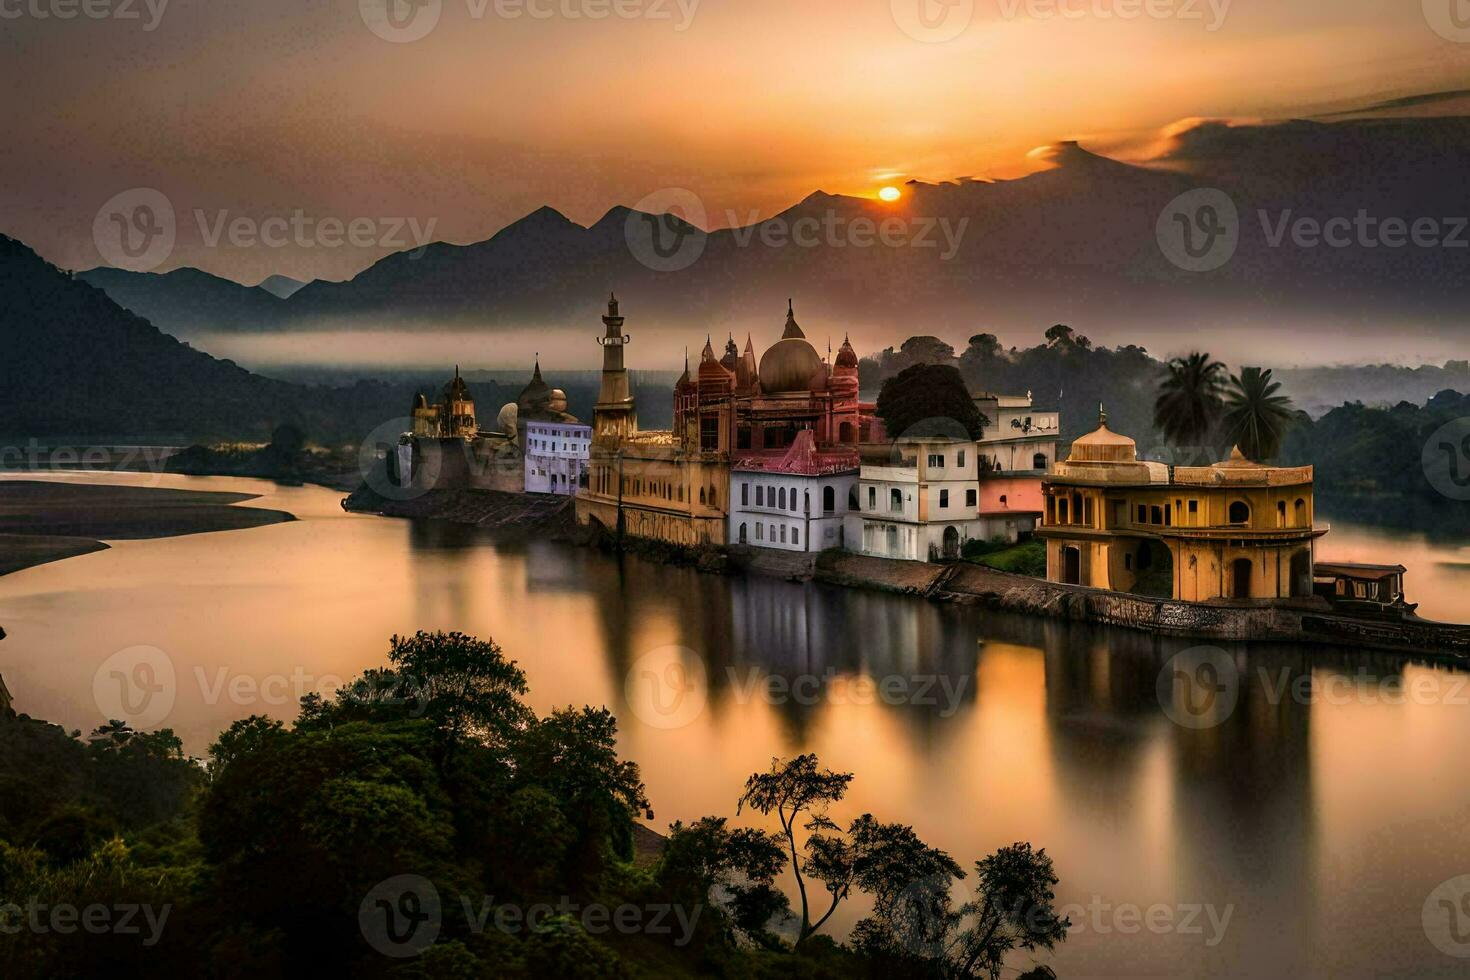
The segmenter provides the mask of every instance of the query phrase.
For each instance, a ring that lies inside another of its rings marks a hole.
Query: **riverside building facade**
[[[1069,459],[1056,465],[1044,484],[1045,516],[1039,535],[1046,539],[1049,581],[1187,601],[1231,600],[1239,602],[1312,597],[1316,540],[1328,531],[1314,524],[1313,467],[1278,467],[1247,460],[1237,447],[1228,460],[1208,466],[1174,467],[1138,460],[1134,440],[1108,430],[1104,413],[1098,429],[1074,442]]]

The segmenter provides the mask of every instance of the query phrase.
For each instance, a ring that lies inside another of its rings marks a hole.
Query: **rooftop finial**
[[[1107,421],[1107,417],[1102,400],[1099,403],[1099,426],[1106,426]]]
[[[794,310],[792,298],[788,298],[788,317],[794,317]]]

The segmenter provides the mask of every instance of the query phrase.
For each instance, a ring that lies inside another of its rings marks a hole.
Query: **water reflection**
[[[1470,871],[1470,792],[1457,768],[1470,747],[1464,674],[1369,653],[1240,644],[1202,651],[1194,642],[929,603],[921,599],[756,578],[729,578],[548,543],[499,543],[477,528],[344,516],[326,491],[217,480],[207,486],[267,493],[259,505],[292,510],[302,521],[254,530],[138,543],[0,578],[0,665],[21,709],[83,729],[101,722],[89,697],[94,670],[119,647],[149,643],[173,657],[182,686],[170,723],[196,754],[231,720],[259,711],[290,718],[295,704],[206,699],[193,678],[224,666],[232,677],[351,675],[380,663],[389,633],[450,628],[492,637],[526,668],[538,712],[569,703],[609,704],[619,715],[622,752],[640,763],[661,823],[730,814],[744,778],[776,756],[814,750],[828,766],[859,774],[838,819],[867,811],[909,824],[964,863],[1021,838],[1048,847],[1062,877],[1058,899],[1087,911],[1053,962],[1061,975],[1455,975],[1465,962],[1446,957],[1424,938],[1420,906],[1437,883]],[[671,648],[699,668],[701,699],[684,718],[640,717],[628,682],[651,652]],[[1170,909],[1172,926],[1161,932],[1119,918],[1118,907]],[[1230,918],[1212,944],[1204,906]],[[840,933],[862,909],[855,904],[833,921]],[[1396,697],[1400,684],[1423,696]],[[883,697],[884,678],[902,681]]]

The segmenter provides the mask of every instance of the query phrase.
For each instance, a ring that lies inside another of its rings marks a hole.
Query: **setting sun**
[[[896,187],[892,186],[885,186],[880,190],[878,195],[881,200],[888,202],[892,202],[896,201],[900,198],[901,194],[900,190]]]

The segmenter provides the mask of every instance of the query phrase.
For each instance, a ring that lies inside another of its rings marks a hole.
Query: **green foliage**
[[[996,542],[986,542],[975,539],[968,540],[962,550],[962,557],[969,561],[1001,571],[1033,577],[1046,577],[1046,551],[1045,542],[1038,538],[1029,538],[1013,545],[1003,540]]]
[[[1222,419],[1225,436],[1251,461],[1273,461],[1279,454],[1287,432],[1300,415],[1293,409],[1291,400],[1279,392],[1281,385],[1272,379],[1272,370],[1245,366],[1238,375],[1231,377]]]
[[[1187,356],[1171,360],[1168,365],[1168,375],[1161,385],[1154,406],[1154,423],[1171,447],[1204,447],[1219,423],[1223,405],[1226,371],[1225,364],[1211,359],[1208,353],[1194,352]]]
[[[1404,402],[1380,409],[1357,403],[1346,404],[1313,421],[1301,420],[1289,430],[1282,451],[1282,462],[1292,465],[1314,464],[1319,513],[1329,508],[1333,516],[1395,526],[1470,535],[1470,508],[1444,495],[1426,477],[1421,456],[1432,435],[1444,424],[1470,415],[1470,395],[1444,390],[1420,406]]]
[[[617,756],[617,722],[607,709],[569,707],[538,718],[520,700],[525,680],[494,644],[455,634],[422,634],[392,641],[391,666],[369,673],[332,700],[305,698],[295,725],[253,715],[219,733],[207,768],[186,757],[172,732],[140,733],[113,721],[83,740],[26,718],[0,724],[0,916],[10,896],[77,908],[134,904],[150,908],[159,928],[132,935],[0,930],[0,974],[6,977],[303,974],[465,978],[689,976],[954,976],[953,949],[985,948],[982,964],[998,963],[1008,949],[1050,948],[1066,931],[1044,915],[1027,917],[1048,927],[1021,933],[1006,908],[1048,908],[1050,864],[1040,852],[1029,879],[1024,860],[985,859],[977,868],[995,900],[973,910],[951,909],[948,887],[964,874],[947,854],[924,843],[911,828],[863,814],[841,829],[827,815],[854,777],[824,769],[812,754],[774,763],[748,780],[738,807],[779,816],[781,833],[729,825],[723,816],[673,824],[656,861],[634,863],[634,820],[653,818],[637,766]],[[388,958],[362,916],[380,908],[415,914],[426,906],[383,903],[377,890],[406,876],[432,885],[439,911],[437,941],[409,961]],[[592,905],[676,910],[677,928],[664,931],[599,930],[580,916]],[[846,947],[816,932],[854,891],[870,895],[874,909]],[[795,917],[778,881],[790,868],[803,897],[797,942],[781,938]],[[962,939],[967,915],[981,928],[1000,921],[999,940]],[[805,892],[819,885],[827,893],[814,923]],[[501,928],[492,916],[509,909],[523,928]],[[423,698],[396,696],[411,675]],[[556,912],[531,920],[525,911],[539,904]]]
[[[885,381],[877,399],[876,411],[892,439],[907,435],[952,435],[974,439],[980,436],[985,421],[975,404],[958,369],[951,364],[914,364]]]
[[[772,922],[789,917],[789,901],[773,884],[786,867],[788,859],[781,838],[763,831],[745,828],[730,830],[724,817],[705,817],[687,826],[678,821],[673,825],[655,873],[661,895],[689,909],[707,904],[716,889],[731,895],[727,908],[717,908],[700,923],[701,931],[696,941],[703,947],[722,938],[710,931],[721,931],[720,918],[726,921],[725,931],[732,929],[739,936],[767,949],[780,948],[780,941],[771,930]]]

